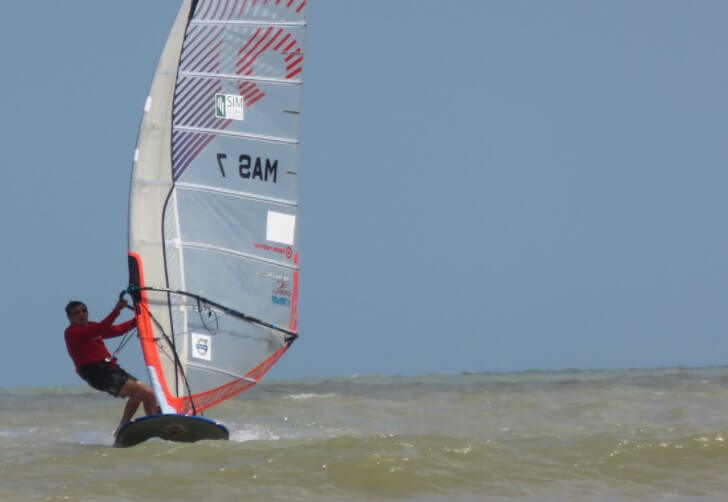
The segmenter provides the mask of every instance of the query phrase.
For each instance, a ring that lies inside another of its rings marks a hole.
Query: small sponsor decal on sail
[[[244,97],[239,95],[219,94],[215,94],[215,117],[221,119],[244,120]]]
[[[207,335],[195,333],[191,333],[192,345],[192,356],[193,358],[211,361],[211,337]]]

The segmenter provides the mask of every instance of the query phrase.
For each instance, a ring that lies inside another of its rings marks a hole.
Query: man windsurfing
[[[88,321],[88,310],[85,304],[79,301],[70,301],[65,308],[70,325],[65,329],[65,343],[79,376],[95,389],[107,392],[115,397],[128,398],[119,426],[132,419],[142,402],[146,415],[158,413],[156,399],[151,388],[128,373],[119,366],[106,347],[104,339],[118,337],[136,327],[136,318],[115,325],[113,323],[127,303],[122,297],[108,316],[98,323]]]

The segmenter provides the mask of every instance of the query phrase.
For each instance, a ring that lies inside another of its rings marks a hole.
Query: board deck
[[[155,437],[170,441],[183,442],[194,442],[199,440],[220,439],[229,439],[229,433],[226,427],[220,423],[202,416],[171,414],[159,414],[146,416],[132,420],[124,424],[117,433],[114,445],[116,447],[130,447]]]

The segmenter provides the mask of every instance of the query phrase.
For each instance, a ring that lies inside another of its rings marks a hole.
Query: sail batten
[[[298,86],[302,85],[302,80],[298,79],[291,79],[267,77],[250,75],[243,75],[227,73],[211,73],[195,71],[180,71],[180,77],[188,77],[214,79],[221,78],[233,80],[254,82],[272,84],[284,86]]]
[[[280,137],[260,135],[230,131],[223,131],[205,127],[199,127],[180,125],[174,125],[173,129],[176,131],[199,133],[204,133],[213,135],[230,136],[245,139],[249,139],[267,142],[287,144],[298,145],[298,140],[284,137]]]
[[[257,380],[241,375],[240,375],[214,367],[210,366],[205,366],[192,363],[188,363],[188,368],[192,368],[210,372],[217,373],[232,377],[239,380],[242,380],[256,384],[257,384]]]
[[[235,256],[248,260],[256,261],[262,264],[267,264],[274,265],[291,270],[298,270],[298,267],[285,262],[269,259],[251,254],[244,253],[228,248],[223,248],[203,243],[186,241],[179,241],[179,245],[184,248],[202,250],[224,254]]]
[[[133,165],[129,204],[129,265],[143,354],[161,409],[185,413],[197,413],[251,388],[277,362],[298,336],[299,275],[298,227],[299,131],[304,58],[305,0],[266,3],[265,8],[245,0],[184,0],[166,43],[144,109]]]
[[[298,207],[298,202],[293,200],[288,200],[262,196],[257,194],[246,192],[231,190],[225,190],[218,187],[213,187],[204,185],[187,183],[177,183],[177,187],[181,189],[186,189],[212,193],[217,193],[264,202],[294,208]]]
[[[207,26],[211,25],[220,26],[241,26],[264,27],[301,28],[306,27],[306,23],[302,21],[297,22],[283,21],[266,21],[244,20],[234,20],[224,19],[212,20],[201,19],[190,21],[190,26]]]

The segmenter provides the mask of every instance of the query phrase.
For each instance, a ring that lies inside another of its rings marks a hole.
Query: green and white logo
[[[244,120],[244,100],[243,96],[223,94],[215,94],[215,117],[221,119]]]

